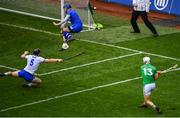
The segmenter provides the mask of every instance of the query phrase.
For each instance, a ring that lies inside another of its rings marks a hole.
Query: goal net
[[[83,26],[86,27],[88,28],[86,29],[91,29],[95,27],[93,27],[94,21],[92,15],[89,8],[89,0],[0,0],[0,10],[1,10],[18,13],[26,15],[28,15],[43,18],[53,20],[59,20],[63,18],[64,16],[63,5],[67,3],[71,4],[72,8],[76,10],[78,13],[83,22]]]

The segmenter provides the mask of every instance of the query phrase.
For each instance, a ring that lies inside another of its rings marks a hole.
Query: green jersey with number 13
[[[154,78],[156,73],[156,68],[153,66],[149,64],[145,64],[141,66],[141,74],[143,81],[143,85],[150,84],[150,83],[154,83],[155,82]]]

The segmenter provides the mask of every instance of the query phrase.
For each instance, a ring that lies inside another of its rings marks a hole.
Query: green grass
[[[11,9],[19,10],[20,11],[34,13],[42,15],[45,15],[51,17],[59,18],[59,13],[60,9],[59,5],[60,6],[58,1],[54,1],[56,2],[50,4],[50,3],[42,1],[32,0],[16,0],[12,1],[2,0],[0,2],[0,7]]]
[[[11,24],[19,26],[35,28],[55,33],[60,31],[52,25],[52,21],[0,11],[1,16],[0,23],[0,65],[4,65],[21,69],[25,66],[26,62],[20,58],[21,53],[25,50],[31,51],[35,48],[39,47],[42,51],[41,56],[51,58],[61,58],[68,57],[83,51],[86,53],[81,56],[62,63],[46,64],[41,65],[37,73],[44,73],[93,62],[134,53],[134,52],[108,46],[86,42],[89,41],[93,41],[115,45],[162,55],[180,59],[179,42],[180,35],[179,30],[170,28],[157,26],[160,36],[156,38],[152,38],[151,34],[143,24],[141,24],[142,34],[136,35],[128,33],[131,30],[129,22],[124,20],[102,15],[96,14],[95,19],[104,25],[105,29],[98,31],[87,32],[76,34],[74,35],[78,40],[70,43],[70,49],[63,52],[58,51],[59,46],[62,42],[59,36],[3,25],[1,23]],[[132,116],[141,117],[145,116],[149,117],[160,116],[180,116],[180,102],[179,85],[180,71],[176,71],[164,74],[163,74],[157,82],[157,90],[153,92],[152,100],[162,109],[163,113],[162,115],[157,115],[151,108],[145,109],[141,109],[137,107],[143,100],[142,93],[142,85],[141,80],[136,80],[128,82],[84,92],[32,105],[3,112],[0,112],[0,116],[38,116],[36,117],[43,116],[72,116],[70,117],[80,116],[84,117],[91,116],[91,117],[106,116],[112,117],[113,116]],[[180,62],[160,57],[144,54],[140,54],[129,57],[114,60],[92,65],[82,67],[43,76],[40,76],[44,83],[38,88],[23,88],[20,86],[24,83],[23,79],[8,77],[0,78],[0,91],[1,95],[0,100],[0,110],[32,102],[66,94],[91,88],[133,78],[140,76],[140,67],[142,64],[142,58],[145,56],[150,56],[152,60],[152,64],[161,70],[165,69],[175,64],[180,64]],[[10,70],[0,67],[0,72],[5,72]]]

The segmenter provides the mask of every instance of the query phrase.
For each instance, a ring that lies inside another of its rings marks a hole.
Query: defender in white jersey
[[[11,72],[1,73],[0,72],[0,76],[7,76],[20,77],[24,78],[27,82],[30,82],[27,84],[22,85],[25,87],[37,86],[41,84],[42,82],[42,80],[36,76],[35,75],[36,70],[38,70],[39,65],[42,63],[60,62],[63,62],[63,59],[46,59],[42,57],[39,56],[40,52],[40,49],[34,49],[33,53],[32,55],[28,55],[29,53],[30,52],[26,51],[21,55],[21,59],[22,58],[27,60],[27,64],[25,68],[21,70]]]

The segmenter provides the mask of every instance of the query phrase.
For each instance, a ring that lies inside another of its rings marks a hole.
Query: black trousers
[[[132,13],[131,20],[131,24],[134,30],[134,32],[140,32],[139,28],[137,24],[137,22],[136,22],[139,17],[140,15],[143,20],[146,26],[150,29],[153,34],[157,34],[157,32],[155,28],[152,24],[148,19],[147,12],[145,11],[133,11]]]

